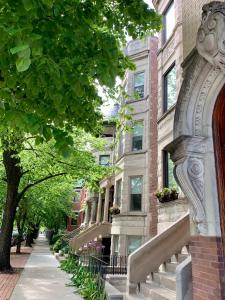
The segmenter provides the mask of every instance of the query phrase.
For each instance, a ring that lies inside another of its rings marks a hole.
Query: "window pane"
[[[164,153],[164,172],[164,186],[169,188],[176,187],[178,186],[175,179],[173,171],[174,170],[174,166],[173,162],[170,157],[170,155],[166,150]]]
[[[109,165],[110,159],[110,155],[100,155],[99,160],[99,164],[103,166],[105,166]]]
[[[168,187],[173,188],[171,187],[176,187],[177,185],[177,183],[174,176],[173,169],[174,171],[174,166],[173,162],[170,158],[170,156],[168,153],[169,158],[168,156]]]
[[[165,40],[166,42],[171,35],[172,35],[175,25],[175,14],[174,3],[172,3],[166,12],[164,16],[164,23],[165,29],[164,27],[165,33],[164,32],[165,37]]]
[[[132,146],[132,151],[135,151],[142,150],[142,136],[136,136],[138,137],[133,137]]]
[[[142,192],[142,177],[135,177],[131,178],[131,194],[141,194]]]
[[[144,73],[139,73],[134,75],[134,91],[138,94],[140,98],[143,98],[144,96]]]
[[[129,255],[138,248],[142,245],[142,237],[138,236],[128,236],[128,255]]]
[[[133,128],[132,147],[132,151],[135,151],[142,150],[143,142],[143,122],[138,122],[138,124],[137,122]]]
[[[174,66],[166,75],[165,78],[165,98],[166,96],[165,102],[166,100],[165,107],[166,105],[165,110],[167,110],[168,109],[176,103],[176,71]]]
[[[122,181],[121,179],[117,181],[116,184],[116,203],[119,207],[121,204],[122,188]]]
[[[142,209],[142,195],[140,194],[131,194],[131,198],[130,209],[132,211],[141,211]]]

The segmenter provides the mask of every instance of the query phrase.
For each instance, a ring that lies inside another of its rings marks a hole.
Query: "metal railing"
[[[125,256],[114,256],[116,255],[108,256],[98,256],[100,257],[89,255],[75,255],[76,260],[83,266],[88,268],[88,269],[91,273],[98,274],[104,279],[107,274],[116,275],[123,275],[127,274],[127,257]]]

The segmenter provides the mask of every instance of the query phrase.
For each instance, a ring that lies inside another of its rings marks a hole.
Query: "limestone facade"
[[[157,58],[156,56],[158,39],[154,37],[150,38],[148,37],[142,41],[135,40],[129,42],[125,50],[126,54],[136,66],[135,71],[127,71],[123,83],[125,89],[128,96],[124,101],[129,108],[128,113],[132,115],[132,120],[127,123],[131,130],[122,133],[118,145],[112,150],[106,148],[104,153],[95,153],[96,159],[100,161],[102,155],[109,155],[109,162],[117,166],[119,170],[110,178],[106,178],[101,181],[100,185],[102,192],[98,194],[87,192],[85,196],[85,214],[81,227],[89,227],[95,224],[111,222],[111,245],[110,253],[122,256],[126,256],[147,240],[150,236],[151,231],[149,225],[154,220],[155,216],[154,202],[152,202],[150,210],[150,201],[156,189],[156,168],[150,169],[150,162],[155,163],[157,155],[156,125],[157,99],[157,77],[156,68]],[[112,123],[105,132],[108,142],[114,138],[113,133],[115,129]],[[120,213],[116,215],[110,215],[110,208],[113,206],[119,207]],[[133,189],[136,198],[131,201],[131,196]],[[154,146],[151,149],[151,141]],[[120,190],[117,189],[120,184]],[[136,76],[139,76],[137,81]]]

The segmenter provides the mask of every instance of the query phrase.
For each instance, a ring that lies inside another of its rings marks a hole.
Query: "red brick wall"
[[[193,300],[218,300],[225,299],[225,266],[223,252],[222,241],[220,237],[193,236],[190,246],[190,250],[192,258],[193,289]]]
[[[150,224],[149,231],[150,237],[155,236],[157,233],[158,214],[157,209],[157,200],[154,194],[157,189],[157,160],[158,156],[157,143],[157,124],[158,102],[158,81],[157,60],[158,42],[158,38],[152,37],[150,41],[150,54],[149,52],[150,60],[150,90],[149,101],[150,99],[149,108],[150,129],[149,134],[149,141],[150,145],[149,150],[149,166],[150,164],[149,173],[149,177],[150,183],[149,187],[150,209]]]

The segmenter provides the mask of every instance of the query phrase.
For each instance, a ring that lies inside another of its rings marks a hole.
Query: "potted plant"
[[[111,206],[109,210],[111,215],[116,215],[120,213],[120,209],[117,205],[113,205],[112,208]]]
[[[178,199],[178,195],[179,195],[177,191],[176,187],[172,187],[174,188],[163,188],[163,190],[161,191],[157,191],[155,194],[155,195],[159,201],[159,202],[163,203],[171,201]]]
[[[172,187],[171,190],[170,195],[172,199],[173,200],[177,200],[178,198],[179,193],[177,192],[177,188],[176,187]]]

